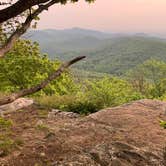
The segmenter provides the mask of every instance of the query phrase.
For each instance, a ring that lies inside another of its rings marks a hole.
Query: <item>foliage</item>
[[[41,110],[38,110],[38,116],[39,118],[43,118],[43,119],[48,117],[48,110],[43,109],[39,109]]]
[[[134,91],[129,83],[121,79],[113,77],[112,78],[106,77],[105,78],[97,81],[87,82],[87,84],[85,88],[86,94],[88,98],[88,100],[93,101],[94,99],[95,103],[100,103],[100,104],[103,108],[106,107],[121,105],[121,104],[142,98],[144,97],[138,93]]]
[[[50,130],[48,126],[44,124],[38,124],[36,127],[36,129],[44,132],[49,132],[49,130]]]
[[[165,130],[166,128],[166,121],[160,120],[160,126],[164,128]]]
[[[15,148],[15,145],[14,140],[11,139],[7,137],[1,135],[0,138],[0,149],[3,153],[0,155],[5,156],[14,148]]]
[[[26,88],[29,88],[40,83],[42,80],[46,79],[49,74],[53,72],[59,67],[60,63],[59,61],[52,61],[48,59],[46,55],[41,55],[40,52],[38,44],[35,42],[33,43],[27,40],[19,40],[5,58],[1,59],[0,64],[1,68],[0,69],[0,90],[6,92],[12,92]],[[60,76],[57,80],[55,80],[39,93],[37,94],[48,94],[46,95],[55,94],[65,94],[74,91],[75,88],[74,83],[72,79],[72,76],[66,71],[65,73]]]
[[[40,105],[45,106],[49,108],[53,108],[63,110],[61,111],[73,112],[81,114],[86,114],[95,112],[99,110],[99,105],[93,102],[88,100],[89,99],[78,97],[79,96],[68,95],[58,96],[52,95],[54,96],[47,96],[43,97],[43,96],[34,98],[36,99],[36,100]]]
[[[14,125],[13,124],[12,120],[8,119],[7,119],[0,117],[0,133],[1,131],[0,138],[0,148],[1,154],[0,152],[0,157],[5,156],[9,153],[14,149],[23,144],[23,141],[19,139],[12,140],[14,139],[10,138],[12,137],[12,128],[10,128]]]
[[[13,125],[11,124],[13,124],[11,120],[7,120],[1,117],[0,118],[0,130],[5,129],[7,129]]]
[[[8,155],[12,150],[16,149],[20,146],[24,144],[23,140],[17,139],[14,140],[9,137],[8,136],[4,134],[5,135],[0,135],[0,148],[1,152],[0,157]]]
[[[165,88],[166,82],[166,64],[164,61],[154,60],[156,59],[152,59],[145,61],[143,64],[139,65],[134,69],[129,72],[128,75],[129,80],[132,84],[135,89],[140,92],[148,98],[163,98],[163,97],[166,93],[166,86]]]
[[[125,81],[117,78],[112,78],[106,77],[102,79],[94,81],[86,81],[81,87],[77,94],[73,96],[74,95],[68,95],[58,96],[52,95],[54,96],[37,97],[36,99],[39,103],[40,104],[49,107],[59,109],[65,111],[69,111],[82,114],[87,114],[95,112],[103,108],[108,107],[116,106],[124,103],[142,98],[143,98],[143,96],[133,90],[131,86]]]

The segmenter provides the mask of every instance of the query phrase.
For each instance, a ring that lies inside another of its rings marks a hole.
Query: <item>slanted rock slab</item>
[[[40,119],[37,115],[37,109],[14,113],[10,115],[16,126],[15,127],[18,131],[15,135],[24,140],[24,144],[19,153],[11,153],[5,158],[0,158],[0,165],[13,166],[30,166],[39,165],[46,166],[44,165],[55,166],[166,166],[166,149],[164,153],[164,147],[166,147],[166,130],[159,125],[160,120],[166,120],[165,110],[166,102],[156,101],[158,100],[141,100],[117,107],[104,109],[96,113],[83,117],[73,118],[72,116],[64,115],[64,116],[58,111],[51,111],[56,115],[51,118],[44,118]],[[46,132],[41,130],[37,130],[34,126],[39,120],[42,120],[42,124],[50,130]],[[28,121],[29,125],[22,128],[23,124]]]

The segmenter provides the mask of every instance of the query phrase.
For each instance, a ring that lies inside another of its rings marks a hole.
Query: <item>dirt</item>
[[[48,116],[49,110],[44,110],[35,106],[32,106],[23,110],[7,114],[5,118],[13,120],[13,126],[11,129],[11,138],[14,140],[19,138],[23,143],[11,151],[7,155],[0,157],[0,166],[78,166],[154,166],[162,166],[166,165],[166,151],[164,156],[164,147],[166,147],[166,129],[162,128],[159,123],[160,120],[166,120],[166,103],[164,102],[153,100],[142,100],[123,105],[119,107],[105,109],[85,117],[68,116],[68,114],[58,113],[54,116]]]

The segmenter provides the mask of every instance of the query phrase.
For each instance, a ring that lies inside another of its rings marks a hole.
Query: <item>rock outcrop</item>
[[[43,124],[47,125],[49,131],[42,134],[30,128],[19,131],[18,135],[27,142],[21,149],[20,153],[14,153],[6,158],[5,163],[0,157],[0,163],[4,163],[11,166],[32,166],[36,165],[63,166],[166,166],[166,151],[164,151],[164,147],[166,147],[166,130],[161,127],[158,120],[166,120],[165,110],[166,108],[166,103],[155,100],[141,100],[135,102],[123,105],[118,107],[105,109],[85,117],[72,118],[66,115],[62,116],[63,113],[61,113],[54,111],[54,115],[49,118],[42,119]],[[24,112],[25,119],[28,119],[26,114],[29,112],[33,120],[34,116],[33,124],[36,124],[37,120],[36,115],[33,110]],[[23,112],[19,112],[15,118],[19,121],[18,116]]]
[[[22,109],[31,105],[35,103],[34,102],[32,99],[24,98],[20,98],[11,103],[0,106],[0,113],[3,114],[12,112]]]

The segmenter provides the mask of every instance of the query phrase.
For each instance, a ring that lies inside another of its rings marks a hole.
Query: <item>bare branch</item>
[[[14,93],[9,96],[8,96],[4,98],[0,99],[0,105],[2,105],[10,103],[21,97],[23,97],[34,93],[39,91],[44,88],[52,81],[61,75],[66,69],[67,68],[71,66],[73,64],[85,58],[85,56],[80,56],[75,58],[70,61],[63,63],[55,72],[51,74],[44,80],[39,84],[35,86],[28,89],[21,90],[20,92]]]

